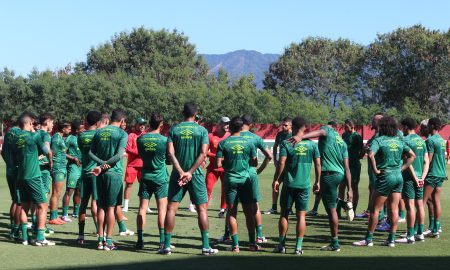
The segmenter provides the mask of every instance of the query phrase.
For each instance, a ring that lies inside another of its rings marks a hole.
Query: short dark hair
[[[302,128],[302,127],[306,126],[306,120],[304,118],[300,117],[296,117],[292,120],[292,124],[293,128],[298,129]]]
[[[378,126],[379,136],[385,136],[394,137],[397,135],[398,129],[398,124],[395,118],[390,116],[384,116],[380,121]]]
[[[432,117],[434,118],[430,118],[428,122],[428,127],[433,129],[434,130],[440,130],[442,126],[442,123],[440,119],[436,117]]]
[[[183,107],[183,112],[182,112],[184,117],[191,117],[198,113],[198,107],[196,103],[191,101],[187,102],[186,102]]]
[[[111,120],[111,122],[119,122],[124,119],[126,119],[126,114],[124,110],[120,109],[116,109],[112,111]]]
[[[98,122],[99,122],[102,117],[102,114],[100,112],[96,111],[89,111],[86,117],[86,121],[89,126],[93,126],[94,125]]]
[[[291,122],[294,120],[290,117],[284,117],[282,120],[282,122]]]
[[[345,124],[353,128],[355,125],[353,121],[354,120],[348,119],[347,118],[344,122],[344,124]]]
[[[74,122],[73,120],[71,124],[72,130],[72,132],[75,133],[77,129],[79,129],[82,124],[83,126],[83,123],[82,122],[78,120],[74,120]]]
[[[25,124],[29,121],[33,122],[36,118],[36,116],[32,113],[28,111],[24,111],[18,118],[17,123],[21,129],[22,128],[26,125]]]
[[[243,122],[244,125],[251,125],[253,122],[252,116],[248,114],[246,114],[241,117],[241,118]]]
[[[149,122],[150,128],[154,130],[158,128],[161,122],[163,122],[164,119],[163,116],[158,113],[154,112],[153,114],[152,112]]]
[[[54,120],[54,116],[51,113],[47,112],[42,114],[39,117],[39,124],[44,125],[46,121],[50,120]]]
[[[337,123],[334,121],[330,121],[326,124],[329,125],[330,125],[334,128],[338,127],[337,126]]]
[[[230,131],[231,133],[235,133],[240,131],[241,130],[244,123],[242,118],[238,116],[236,116],[232,118],[229,125]]]
[[[67,121],[63,120],[64,121],[61,121],[57,124],[57,128],[58,132],[61,132],[64,128],[71,127],[71,123]]]
[[[410,130],[414,130],[417,126],[417,121],[410,117],[408,117],[404,118],[401,122],[401,125],[407,127],[409,131]]]

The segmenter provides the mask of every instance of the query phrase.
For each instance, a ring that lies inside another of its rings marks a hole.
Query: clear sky
[[[80,0],[72,1],[26,0],[0,1],[0,68],[6,67],[26,76],[33,68],[54,70],[86,59],[86,54],[91,47],[107,41],[116,33],[141,26],[156,29],[177,29],[185,33],[196,46],[198,53],[219,54],[241,49],[256,50],[265,53],[281,53],[291,42],[298,42],[309,36],[322,36],[334,39],[341,37],[366,45],[376,39],[376,34],[389,32],[398,27],[405,27],[420,23],[429,28],[447,31],[450,26],[450,1],[446,0],[427,1],[411,0],[358,0],[310,0],[306,1],[285,0],[226,0],[222,1],[206,0],[168,0],[150,1]]]

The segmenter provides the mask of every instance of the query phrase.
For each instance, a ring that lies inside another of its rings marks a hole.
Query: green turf
[[[113,237],[119,247],[118,251],[108,252],[95,250],[96,241],[92,222],[89,217],[86,223],[87,240],[85,245],[81,247],[75,245],[78,229],[76,221],[62,226],[53,226],[58,232],[49,238],[58,244],[54,247],[45,247],[23,246],[8,239],[9,227],[8,209],[10,201],[6,183],[4,162],[0,162],[0,269],[74,268],[81,269],[105,268],[141,269],[246,269],[259,267],[263,269],[285,269],[289,268],[318,269],[326,268],[331,269],[382,269],[421,268],[446,269],[450,263],[450,244],[447,232],[450,227],[450,212],[447,208],[450,204],[449,183],[445,183],[442,200],[443,207],[442,222],[444,231],[440,239],[428,239],[424,242],[411,245],[398,245],[394,248],[382,247],[378,245],[387,235],[375,233],[375,246],[371,248],[357,248],[351,246],[351,242],[362,239],[366,230],[365,220],[357,220],[351,223],[343,220],[340,225],[340,241],[343,249],[338,253],[318,251],[320,247],[328,243],[329,239],[328,225],[322,204],[319,209],[320,215],[316,218],[307,218],[308,227],[304,243],[305,254],[300,257],[289,254],[272,254],[271,251],[277,243],[278,235],[277,223],[278,215],[263,215],[264,233],[269,240],[261,252],[253,253],[246,251],[247,236],[243,214],[239,212],[241,251],[238,255],[226,251],[226,246],[218,245],[220,252],[217,256],[207,257],[199,256],[201,243],[195,214],[186,211],[188,200],[183,201],[177,217],[173,240],[176,250],[171,256],[155,255],[158,238],[158,232],[156,226],[156,214],[148,214],[145,232],[146,248],[142,251],[135,251],[133,247],[137,237]],[[212,242],[221,235],[225,221],[217,217],[220,187],[216,185],[209,213],[210,221],[210,237]],[[265,210],[271,207],[271,177],[274,171],[272,164],[259,178],[262,196],[261,209]],[[125,215],[129,218],[127,225],[129,229],[136,231],[137,184],[135,185],[130,205],[131,211]],[[360,185],[362,192],[359,213],[367,205],[367,179],[365,161],[363,161],[362,178]],[[291,220],[287,243],[288,252],[291,253],[295,244],[294,220]],[[405,232],[405,223],[399,225],[399,233]],[[155,209],[155,203],[153,199],[150,206]]]

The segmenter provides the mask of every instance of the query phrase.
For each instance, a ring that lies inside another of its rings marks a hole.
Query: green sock
[[[106,242],[108,246],[112,246],[113,244],[112,238],[108,237],[106,238]]]
[[[429,230],[432,231],[433,231],[435,223],[434,216],[429,216]]]
[[[286,236],[284,235],[280,235],[279,238],[279,245],[284,247],[285,246],[285,242]]]
[[[339,243],[337,235],[336,237],[332,237],[331,240],[331,246],[335,247],[339,247],[340,246]]]
[[[202,244],[202,248],[205,249],[206,249],[210,248],[209,243],[209,233],[206,229],[205,231],[201,231]]]
[[[303,237],[297,237],[296,242],[296,248],[294,249],[298,250],[302,250],[302,247]]]
[[[413,237],[414,235],[414,227],[407,227],[407,237]]]
[[[143,242],[143,230],[138,230],[140,229],[137,230],[138,242],[144,243]]]
[[[249,244],[253,245],[256,244],[256,235],[254,231],[252,232],[250,232],[248,233],[249,237]]]
[[[44,236],[45,230],[45,228],[40,228],[42,229],[38,229],[37,232],[37,241],[42,241],[46,238]]]
[[[399,213],[400,218],[403,219],[406,217],[406,211],[404,210],[400,210]]]
[[[62,216],[68,216],[68,214],[69,206],[63,206],[63,212]]]
[[[225,223],[224,238],[226,239],[230,237],[230,229],[228,225],[226,224]]]
[[[165,236],[165,232],[164,228],[159,228],[159,234],[160,240],[160,244],[164,244]]]
[[[390,232],[388,236],[388,242],[395,242],[395,233],[394,232]]]
[[[420,224],[418,225],[417,234],[419,235],[423,234],[424,230],[424,224]]]
[[[74,216],[78,216],[79,214],[80,204],[75,204],[74,207],[73,214]]]
[[[232,241],[232,245],[233,249],[235,247],[239,247],[239,239],[238,234],[235,234],[231,236]]]
[[[418,223],[415,223],[414,228],[414,233],[417,234],[418,230]]]
[[[84,235],[85,223],[85,221],[82,221],[78,223],[79,231],[79,235],[81,235],[79,236]]]
[[[119,231],[120,232],[125,232],[127,229],[124,221],[122,220],[120,221],[118,221]]]
[[[373,232],[367,231],[365,239],[367,242],[372,242],[373,240]]]
[[[277,210],[277,204],[275,203],[276,204],[272,204],[272,208],[273,210]]]
[[[24,241],[28,241],[28,230],[27,225],[29,224],[25,223],[21,223],[20,225],[20,229],[22,233],[22,240]]]
[[[441,225],[440,226],[440,221],[439,219],[435,219],[433,231],[433,234],[437,234],[439,230]]]
[[[262,225],[257,225],[256,228],[256,233],[258,238],[262,238],[264,237],[262,231]]]
[[[98,241],[99,243],[103,243],[104,241],[104,237],[102,236],[100,237],[98,237]]]
[[[50,210],[50,220],[56,219],[58,216],[58,210]]]
[[[31,218],[32,224],[36,226],[37,222],[37,220],[36,215],[32,215]]]
[[[170,248],[171,244],[172,233],[169,233],[165,231],[165,235],[164,248]]]

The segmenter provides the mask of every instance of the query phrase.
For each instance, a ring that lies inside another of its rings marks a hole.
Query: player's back
[[[88,172],[90,172],[96,165],[96,163],[90,159],[89,155],[89,151],[90,151],[93,138],[97,131],[98,130],[86,130],[78,135],[78,146],[80,150],[81,154],[81,159],[83,171]]]
[[[15,158],[16,164],[18,167],[18,179],[23,180],[32,179],[41,176],[40,167],[38,157],[38,150],[43,144],[39,134],[28,131],[21,130],[16,136],[14,143]]]
[[[121,147],[125,149],[127,141],[128,136],[126,132],[119,127],[110,125],[103,128],[99,129],[94,136],[93,141],[91,147],[92,152],[99,158],[104,161],[108,160],[112,157],[117,154],[118,149]],[[123,157],[120,157],[120,159],[109,171],[111,172],[122,173],[123,171],[122,165]]]
[[[321,158],[322,171],[331,171],[338,172],[343,174],[344,170],[343,159],[348,156],[347,147],[344,141],[335,130],[327,126],[322,126],[320,129],[325,131],[327,135],[319,137],[318,146]]]
[[[142,174],[142,178],[148,180],[167,180],[167,169],[165,164],[166,160],[167,142],[167,137],[164,136],[158,133],[148,133],[140,136],[137,140],[137,146],[139,155],[142,159],[143,163]]]

